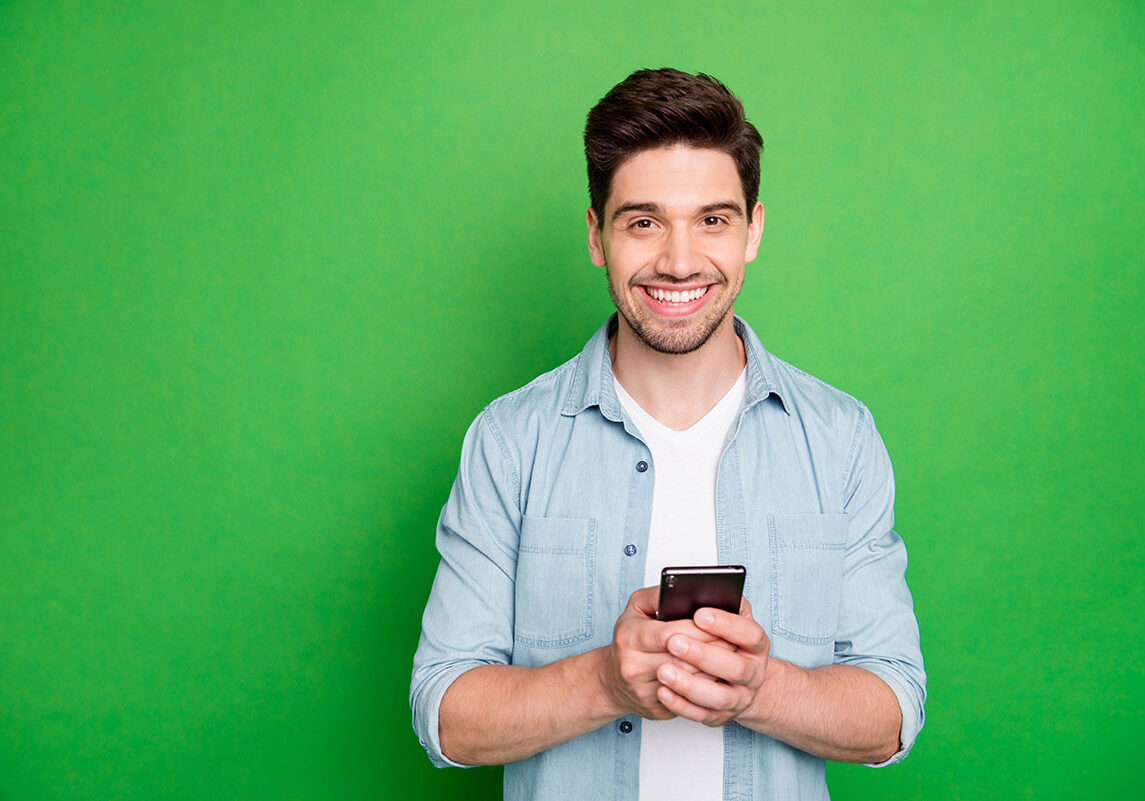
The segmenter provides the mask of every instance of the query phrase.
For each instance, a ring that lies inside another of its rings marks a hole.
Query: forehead
[[[666,207],[675,206],[694,208],[719,200],[733,200],[740,204],[744,203],[742,187],[734,160],[725,152],[712,149],[675,146],[641,151],[624,162],[614,171],[608,205],[612,209],[624,203],[641,202],[654,202]]]

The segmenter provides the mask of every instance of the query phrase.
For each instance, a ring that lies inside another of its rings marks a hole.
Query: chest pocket
[[[515,592],[514,639],[523,645],[539,648],[560,648],[588,639],[592,632],[593,592],[596,520],[590,519],[532,517],[527,515],[523,519],[516,571]]]
[[[771,607],[773,633],[803,644],[822,644],[832,641],[837,630],[848,516],[841,514],[777,514],[768,516],[772,588]]]

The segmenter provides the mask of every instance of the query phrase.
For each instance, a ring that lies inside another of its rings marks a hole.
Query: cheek
[[[635,273],[642,267],[655,258],[655,249],[639,243],[626,242],[614,244],[607,252],[609,267],[619,276],[628,277]]]
[[[712,253],[712,262],[717,265],[731,283],[736,283],[742,280],[745,269],[744,249],[738,244],[729,244],[729,246],[720,249],[718,253]]]

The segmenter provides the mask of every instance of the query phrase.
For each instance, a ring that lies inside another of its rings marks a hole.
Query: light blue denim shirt
[[[484,664],[542,665],[610,643],[615,622],[632,592],[641,587],[656,470],[650,453],[616,397],[607,342],[615,316],[597,332],[577,357],[484,408],[465,436],[458,475],[439,521],[436,541],[441,559],[427,605],[409,691],[415,731],[436,766],[455,764],[441,754],[438,709],[446,689],[462,672]],[[886,765],[905,757],[923,723],[925,679],[912,600],[904,578],[907,559],[903,541],[893,530],[893,478],[889,458],[865,405],[769,354],[738,316],[734,328],[745,344],[748,372],[745,405],[728,434],[716,479],[717,540],[720,563],[747,566],[745,594],[770,639],[772,656],[806,667],[848,663],[874,672],[892,688],[902,710],[901,749]],[[594,731],[504,768],[505,799],[637,799],[641,718],[629,714]],[[827,799],[823,760],[733,722],[725,726],[724,799]]]

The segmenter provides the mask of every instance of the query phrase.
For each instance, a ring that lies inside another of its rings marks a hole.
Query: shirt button
[[[619,729],[622,734],[627,734],[631,732],[633,728],[632,723],[627,720],[623,720],[619,725]]]
[[[649,466],[647,462],[643,460],[641,460],[636,463],[636,470],[641,473],[646,472]]]
[[[637,547],[633,544],[629,544],[624,547],[624,552],[627,556],[631,556],[635,555],[637,551]]]

